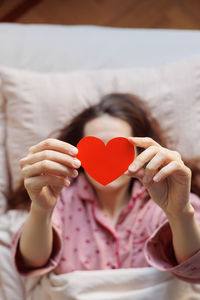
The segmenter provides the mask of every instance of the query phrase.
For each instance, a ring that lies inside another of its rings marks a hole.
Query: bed
[[[5,213],[7,196],[9,192],[17,187],[21,179],[18,160],[27,152],[28,147],[46,137],[52,132],[66,122],[73,114],[89,104],[95,102],[99,95],[114,91],[123,92],[132,92],[142,97],[152,120],[157,119],[167,142],[168,147],[179,150],[186,160],[192,159],[193,163],[200,170],[199,142],[200,119],[200,31],[180,30],[127,29],[90,26],[28,25],[0,23],[0,39],[1,43],[0,52],[0,299],[4,300],[67,299],[87,300],[148,299],[200,299],[200,285],[183,282],[166,272],[161,272],[152,268],[97,271],[88,272],[78,271],[68,274],[57,276],[53,273],[41,278],[23,279],[19,277],[13,267],[10,250],[11,241],[14,233],[27,216],[27,212],[18,210],[11,210]]]

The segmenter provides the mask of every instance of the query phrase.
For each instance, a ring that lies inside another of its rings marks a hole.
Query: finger
[[[28,189],[38,191],[36,190],[40,191],[44,186],[51,185],[57,186],[61,188],[65,186],[67,186],[68,187],[70,185],[70,181],[66,178],[53,175],[40,175],[42,176],[30,177],[25,179],[24,182],[24,186]]]
[[[128,167],[129,172],[136,172],[141,168],[148,162],[157,154],[160,149],[159,147],[155,146],[150,146],[149,148],[144,150],[142,153],[137,156],[132,164]]]
[[[32,153],[38,152],[44,150],[53,150],[68,154],[73,155],[77,155],[78,153],[78,149],[72,145],[68,143],[61,141],[57,139],[53,139],[51,138],[42,141],[36,145],[33,146],[29,148],[29,152]]]
[[[160,170],[153,178],[153,181],[158,182],[163,180],[175,172],[180,172],[178,173],[183,176],[187,176],[191,175],[189,174],[190,172],[186,169],[190,169],[180,164],[179,162],[175,161],[171,161],[171,162],[161,169]]]
[[[149,137],[128,137],[129,142],[130,142],[134,145],[138,147],[145,148],[147,148],[151,146],[158,146],[162,147],[158,143],[151,138]]]
[[[57,162],[66,166],[70,168],[79,168],[81,165],[81,161],[75,158],[70,155],[62,153],[57,151],[49,150],[44,150],[31,154],[30,154],[20,160],[20,167],[22,168],[24,165],[29,164],[33,164],[37,162],[45,160],[49,160]]]
[[[31,165],[25,165],[22,170],[22,174],[24,178],[29,177],[37,176],[41,174],[41,173],[45,174],[49,173],[58,175],[63,176],[69,176],[74,178],[77,177],[78,173],[78,171],[74,169],[71,169],[56,162],[51,161],[47,160],[43,160],[43,161],[36,162],[35,164]]]
[[[145,175],[143,179],[144,183],[149,183],[157,172],[170,160],[163,154],[164,153],[158,152],[151,160],[146,166],[145,171]]]
[[[124,174],[133,178],[137,178],[138,179],[142,182],[143,178],[145,174],[145,170],[146,169],[142,168],[141,169],[134,173],[130,172],[127,170]]]

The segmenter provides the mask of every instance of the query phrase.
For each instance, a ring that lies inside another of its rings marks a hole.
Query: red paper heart
[[[123,137],[119,137],[112,139],[105,145],[103,141],[96,137],[92,136],[88,136],[81,139],[77,145],[78,151],[77,157],[81,162],[82,167],[86,170],[88,174],[94,178],[97,181],[103,185],[106,185],[116,179],[120,176],[126,171],[128,167],[134,160],[135,152],[133,145],[127,139]]]

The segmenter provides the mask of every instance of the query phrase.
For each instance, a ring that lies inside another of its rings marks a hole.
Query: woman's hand
[[[192,208],[189,202],[189,196],[191,184],[191,171],[183,162],[179,153],[165,148],[150,138],[137,138],[131,137],[127,139],[135,146],[145,148],[145,150],[135,158],[134,162],[130,165],[126,174],[139,179],[147,189],[152,199],[162,208],[166,215],[174,217],[179,216],[183,213],[192,209]]]
[[[77,148],[69,144],[59,140],[55,139],[47,139],[29,148],[29,154],[25,157],[20,160],[20,166],[22,170],[22,175],[24,179],[24,184],[27,191],[34,205],[37,209],[44,210],[51,210],[55,205],[59,194],[62,188],[70,185],[70,181],[68,180],[68,176],[69,176],[74,178],[78,176],[78,172],[76,169],[80,167],[81,164],[79,160],[75,158],[78,152]]]

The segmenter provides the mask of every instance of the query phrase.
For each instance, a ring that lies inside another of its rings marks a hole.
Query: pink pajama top
[[[114,226],[111,221],[104,211],[103,211],[95,197],[92,187],[82,172],[77,179],[69,188],[65,187],[61,192],[52,216],[53,234],[53,248],[51,256],[47,264],[39,268],[30,268],[25,265],[21,256],[18,245],[21,232],[23,225],[13,237],[12,246],[12,253],[15,267],[19,274],[24,277],[37,275],[42,275],[48,272],[53,271],[57,274],[72,272],[76,270],[100,270],[107,269],[153,267],[162,271],[168,271],[183,280],[194,283],[200,283],[200,250],[181,264],[177,263],[173,249],[172,240],[172,235],[169,224],[164,213],[161,209],[150,197],[145,187],[137,180],[134,181],[129,202],[122,210]],[[200,199],[196,194],[190,193],[190,200],[195,209],[195,216],[200,223]]]

